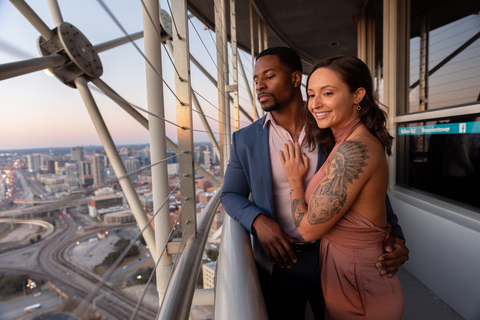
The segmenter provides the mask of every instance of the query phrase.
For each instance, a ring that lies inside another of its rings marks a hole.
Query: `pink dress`
[[[380,228],[353,210],[349,210],[344,216],[320,241],[320,255],[321,279],[326,309],[326,319],[386,319],[393,320],[402,318],[404,303],[403,291],[397,275],[391,278],[380,275],[379,270],[375,266],[378,256],[383,253],[383,245],[390,233],[390,224],[385,228]],[[326,167],[336,150],[361,123],[358,119],[354,122],[334,133],[336,144],[325,163],[309,184],[306,190],[305,196],[307,203],[316,187],[325,175]]]

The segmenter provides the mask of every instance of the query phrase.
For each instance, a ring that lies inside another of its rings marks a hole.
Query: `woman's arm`
[[[308,241],[319,239],[331,229],[343,216],[353,204],[361,191],[370,178],[374,168],[380,164],[379,157],[373,156],[367,145],[357,140],[348,140],[339,147],[331,159],[325,176],[314,191],[307,206],[304,199],[304,185],[299,183],[298,175],[303,172],[298,155],[300,151],[298,143],[294,146],[290,143],[285,147],[284,159],[281,158],[284,171],[291,188],[292,215],[298,230],[304,239]],[[377,149],[374,145],[373,149]]]

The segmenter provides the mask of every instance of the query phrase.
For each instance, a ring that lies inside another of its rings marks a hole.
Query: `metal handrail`
[[[250,236],[246,229],[226,214],[224,222],[219,256],[217,262],[217,275],[215,301],[215,320],[221,320],[268,319],[263,296],[259,281],[251,244]]]
[[[188,319],[192,303],[197,277],[209,231],[214,217],[220,202],[221,187],[215,193],[207,205],[198,223],[197,232],[197,236],[187,241],[185,248],[181,256],[177,267],[174,273],[170,284],[165,294],[161,309],[157,319],[171,320],[176,319]]]

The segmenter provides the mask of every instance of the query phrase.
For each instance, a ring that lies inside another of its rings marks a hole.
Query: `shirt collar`
[[[269,123],[270,122],[272,122],[273,125],[277,125],[274,118],[271,113],[272,112],[268,112],[266,115],[265,121],[263,127],[265,129]]]

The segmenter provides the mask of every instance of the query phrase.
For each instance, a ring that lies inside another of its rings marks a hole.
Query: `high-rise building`
[[[125,167],[127,172],[132,172],[137,170],[141,168],[140,163],[140,162],[137,158],[133,157],[129,157],[126,161],[125,159]],[[139,173],[135,173],[137,174],[132,174],[130,177],[133,182],[137,182]]]
[[[150,151],[148,147],[140,150],[139,149],[136,153],[136,157],[139,159],[141,167],[150,165],[151,162],[150,157]]]
[[[52,174],[56,173],[55,166],[55,161],[53,160],[46,160],[45,163],[46,165],[46,169],[47,173]]]
[[[76,161],[80,162],[85,160],[85,157],[83,147],[72,147],[71,150],[72,160],[76,160]]]
[[[204,156],[204,164],[206,165],[210,165],[211,163],[210,152],[206,150],[206,151],[203,152]]]
[[[39,172],[41,169],[42,158],[41,154],[33,154],[27,156],[28,162],[28,167],[30,172]]]
[[[92,165],[93,185],[98,186],[104,182],[105,182],[105,156],[100,154],[93,154],[92,157]]]
[[[81,177],[82,185],[85,187],[91,186],[93,183],[93,177],[91,167],[91,162],[85,161],[81,161],[80,163],[81,173]]]
[[[175,156],[175,153],[172,151],[167,151],[167,158],[170,158],[172,159],[167,159],[167,163],[169,164],[178,163],[178,157],[174,157],[172,156]],[[174,158],[172,158],[171,157],[173,157]]]
[[[80,183],[79,164],[75,162],[76,163],[65,163],[65,167],[64,165],[65,171],[66,183],[68,184],[71,190],[77,189],[81,187]]]

